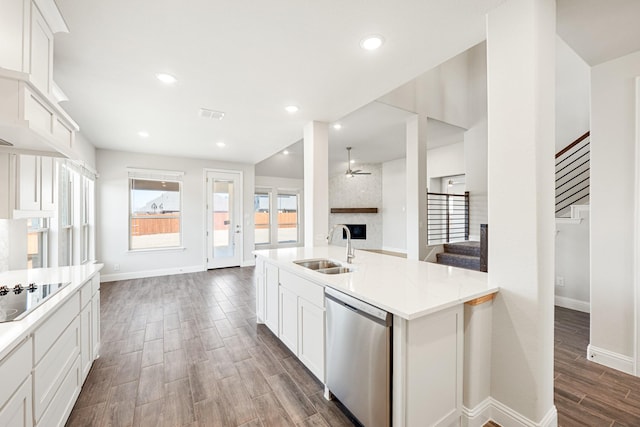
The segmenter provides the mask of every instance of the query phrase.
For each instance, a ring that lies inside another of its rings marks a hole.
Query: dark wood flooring
[[[640,426],[640,378],[588,361],[586,357],[589,338],[589,314],[557,307],[555,313],[555,401],[560,427],[582,427],[586,426],[603,427]]]
[[[353,426],[336,404],[326,401],[322,395],[322,386],[284,345],[265,326],[255,324],[254,268],[232,268],[198,273],[105,283],[101,285],[102,355],[94,364],[66,426],[166,426],[215,427],[302,426]],[[586,350],[589,338],[589,314],[556,307],[555,330],[555,402],[561,427],[640,426],[640,379],[586,360]]]
[[[191,427],[328,426],[353,426],[337,405],[324,399],[322,386],[285,346],[264,326],[256,325],[253,277],[254,267],[213,270],[207,272],[105,283],[101,287],[102,345],[100,358],[96,360],[70,416],[66,426],[187,426]]]

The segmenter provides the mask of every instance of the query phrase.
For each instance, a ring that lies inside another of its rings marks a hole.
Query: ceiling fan
[[[364,172],[360,169],[356,170],[352,170],[351,167],[351,163],[350,154],[352,147],[346,147],[348,154],[348,165],[345,174],[348,177],[352,177],[356,175],[371,175],[371,173],[369,172]]]

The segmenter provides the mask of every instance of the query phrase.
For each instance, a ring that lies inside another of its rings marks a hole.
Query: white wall
[[[243,171],[243,209],[244,221],[243,252],[243,263],[250,266],[253,262],[254,236],[253,203],[254,187],[254,165],[172,157],[116,151],[97,150],[97,168],[100,175],[97,182],[97,256],[99,261],[106,264],[102,274],[107,280],[131,277],[145,277],[160,274],[168,274],[183,271],[199,271],[204,269],[206,232],[205,213],[204,168],[210,168]],[[184,250],[167,250],[148,252],[128,252],[128,174],[127,167],[184,171],[182,194],[182,226]],[[120,270],[114,271],[114,264],[119,264]]]
[[[556,152],[558,152],[590,129],[590,66],[572,50],[558,35],[556,41]]]
[[[590,196],[591,212],[591,345],[630,359],[634,354],[634,284],[633,267],[635,262],[633,241],[635,188],[635,135],[636,129],[635,106],[635,77],[640,75],[640,51],[596,66],[591,69],[591,192]],[[594,360],[603,362],[598,355]]]
[[[382,164],[363,164],[358,167],[372,175],[355,176],[351,178],[346,177],[343,173],[334,175],[329,178],[329,208],[363,208],[374,207],[379,209],[377,214],[329,214],[329,231],[335,224],[367,224],[367,235],[366,240],[353,240],[352,243],[354,248],[381,249],[383,244],[382,211]],[[332,245],[340,245],[347,243],[342,241],[340,231],[335,231],[332,241]]]
[[[431,179],[447,176],[452,176],[465,174],[465,150],[464,141],[432,149],[427,150],[427,183],[431,186]],[[435,192],[440,192],[440,188]],[[432,191],[430,187],[428,191]]]
[[[87,165],[93,168],[97,167],[96,166],[96,149],[94,145],[88,140],[84,136],[80,131],[75,134],[75,138],[73,148],[74,152],[78,155],[78,159],[82,161]]]
[[[577,224],[557,219],[556,228],[557,232],[555,242],[555,274],[556,278],[555,299],[556,305],[580,311],[589,312],[590,291],[589,264],[589,212],[585,211],[582,215],[582,222]]]
[[[382,249],[397,252],[406,253],[407,247],[406,237],[407,239],[406,224],[407,219],[406,210],[406,160],[404,158],[387,162],[382,164]]]
[[[487,181],[488,169],[488,162],[487,151],[488,147],[487,130],[487,122],[486,117],[478,122],[464,134],[464,156],[466,189],[469,193],[469,209],[470,213],[469,224],[469,239],[479,241],[480,239],[480,225],[488,223],[488,185]]]

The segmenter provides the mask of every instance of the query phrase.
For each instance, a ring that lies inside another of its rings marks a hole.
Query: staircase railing
[[[427,239],[429,245],[468,240],[469,236],[469,193],[459,194],[433,193],[427,192]]]
[[[563,149],[556,154],[556,179],[555,212],[557,216],[562,214],[569,209],[571,205],[585,202],[588,198],[590,193],[590,131],[586,133]]]

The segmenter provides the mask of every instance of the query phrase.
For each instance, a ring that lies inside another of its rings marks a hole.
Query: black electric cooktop
[[[13,286],[5,285],[0,285],[0,322],[7,322],[21,319],[69,283],[56,283],[38,284],[34,283],[27,285],[17,284]]]

